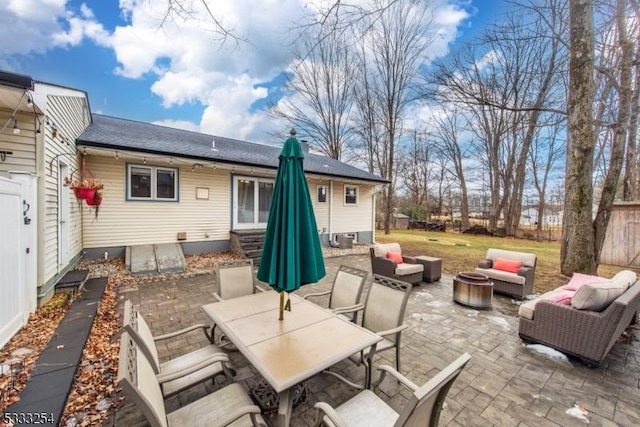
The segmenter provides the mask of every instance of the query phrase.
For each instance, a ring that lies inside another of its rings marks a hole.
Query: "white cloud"
[[[113,17],[99,16],[103,8],[90,9],[90,5],[63,0],[9,0],[7,4],[0,4],[0,63],[11,63],[11,55],[41,53],[59,47],[70,49],[88,40],[100,46],[112,49],[118,64],[112,72],[125,78],[152,81],[150,90],[160,98],[165,109],[190,103],[202,103],[203,112],[198,122],[165,121],[161,122],[183,128],[196,129],[222,136],[263,140],[267,138],[265,129],[275,125],[263,112],[253,110],[252,105],[268,96],[267,88],[256,86],[270,81],[289,65],[291,58],[290,46],[296,35],[290,29],[302,23],[302,17],[312,9],[308,0],[218,0],[206,2],[222,25],[247,41],[236,44],[230,39],[222,47],[214,24],[199,0],[183,2],[193,7],[189,20],[175,15],[163,22],[168,2],[164,0],[119,0],[121,22],[113,24]],[[449,44],[456,36],[456,28],[467,16],[465,11],[456,6],[444,4],[433,14],[438,36],[430,50],[431,58],[445,54]],[[109,22],[109,30],[105,29],[104,22]]]

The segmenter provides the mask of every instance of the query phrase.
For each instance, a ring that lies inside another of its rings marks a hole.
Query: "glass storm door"
[[[270,208],[273,195],[273,188],[274,184],[273,180],[259,179],[252,177],[244,177],[236,176],[234,179],[233,205],[234,217],[233,219],[234,229],[255,229],[266,228]]]

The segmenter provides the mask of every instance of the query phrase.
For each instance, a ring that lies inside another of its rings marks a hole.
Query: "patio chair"
[[[329,295],[328,308],[334,311],[338,309],[342,310],[361,309],[364,307],[360,302],[362,291],[368,275],[367,271],[351,267],[345,265],[341,265],[338,270],[334,279],[331,290],[308,294],[303,297],[305,299]],[[357,311],[355,311],[348,316],[350,320],[355,322],[357,317]]]
[[[227,426],[232,423],[236,426],[266,426],[258,406],[255,406],[241,385],[233,383],[226,386],[170,413],[166,413],[162,391],[152,365],[148,359],[141,354],[141,349],[126,331],[121,335],[121,343],[118,374],[118,382],[124,391],[140,409],[152,427],[190,426],[203,425]]]
[[[314,406],[317,410],[315,426],[325,425],[345,427],[375,427],[426,426],[433,427],[437,426],[446,396],[452,384],[471,358],[469,354],[465,353],[421,387],[416,385],[391,367],[385,365],[377,367],[381,372],[381,382],[387,372],[412,393],[408,401],[398,414],[371,390],[364,390],[346,402],[335,409],[324,402],[318,402]]]
[[[214,298],[218,301],[226,300],[252,294],[259,290],[263,292],[265,290],[256,285],[255,274],[253,266],[253,261],[250,259],[217,263],[216,274],[218,285],[218,291],[213,294]]]
[[[233,380],[232,370],[228,366],[228,358],[218,345],[211,344],[189,353],[170,360],[164,363],[160,363],[156,346],[156,342],[182,335],[201,328],[211,342],[211,338],[206,331],[208,327],[203,324],[197,324],[172,333],[154,337],[147,323],[130,301],[126,299],[124,309],[123,330],[131,336],[150,363],[161,388],[163,396],[168,397],[180,391],[193,386],[221,374],[225,375],[229,381]]]
[[[216,268],[216,274],[218,286],[218,292],[213,293],[214,298],[218,301],[222,301],[252,294],[258,291],[262,292],[266,291],[258,286],[257,287],[253,265],[253,260],[249,259],[235,261],[219,262]],[[229,349],[233,348],[230,341],[225,341],[226,336],[220,336],[217,341],[218,345]],[[215,331],[216,327],[215,322],[212,326],[211,336],[215,339]]]
[[[407,303],[412,287],[410,283],[375,274],[374,278],[365,303],[362,319],[362,326],[378,334],[384,339],[376,344],[375,353],[395,348],[396,356],[396,370],[400,372],[400,348],[402,331],[409,327],[403,323]],[[364,363],[367,370],[364,388],[368,387],[372,377],[372,359],[374,355],[370,351],[366,357],[364,351],[349,359],[358,364]],[[325,371],[330,374],[337,377],[352,386],[358,388],[363,388],[351,382],[331,371]],[[337,309],[335,314],[344,314],[349,311]]]

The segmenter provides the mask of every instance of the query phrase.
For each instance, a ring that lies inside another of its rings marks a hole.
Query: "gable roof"
[[[102,115],[93,114],[93,121],[77,139],[77,146],[83,146],[137,152],[160,155],[168,155],[205,161],[256,167],[265,167],[277,169],[281,147],[265,145],[172,128]],[[304,167],[305,172],[326,176],[369,181],[377,183],[389,183],[385,179],[350,165],[328,157],[312,153],[305,153]],[[215,149],[212,148],[212,141],[215,141]]]

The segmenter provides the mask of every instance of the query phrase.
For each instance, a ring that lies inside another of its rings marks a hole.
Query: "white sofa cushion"
[[[572,300],[572,306],[577,309],[596,311],[602,311],[614,300],[627,290],[628,285],[622,281],[610,281],[607,283],[597,283],[587,284],[579,288],[576,292]]]
[[[404,276],[416,273],[422,273],[425,267],[421,264],[403,263],[396,265],[395,274],[399,276]]]
[[[490,279],[494,279],[508,282],[516,284],[524,285],[526,278],[513,273],[508,272],[500,270],[493,269],[475,268],[475,272],[487,275]]]
[[[386,244],[377,244],[373,246],[374,251],[374,255],[377,257],[386,257],[387,252],[391,252],[402,253],[400,245],[397,243],[390,243]]]
[[[559,287],[542,295],[538,298],[527,301],[521,304],[518,310],[519,316],[526,318],[533,321],[534,316],[535,308],[539,301],[546,300],[555,300],[554,296],[568,292],[560,287]]]
[[[534,267],[536,263],[536,255],[531,253],[527,253],[507,250],[497,249],[490,248],[487,252],[486,259],[488,259],[495,262],[497,257],[513,260],[521,261],[524,266],[530,267]]]

